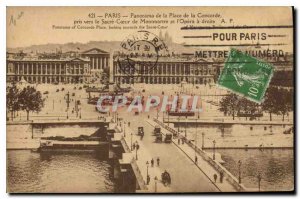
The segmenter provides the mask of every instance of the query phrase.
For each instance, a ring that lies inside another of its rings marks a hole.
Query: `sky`
[[[140,29],[113,30],[93,29],[53,29],[53,25],[58,26],[73,26],[75,21],[79,20],[83,21],[90,20],[117,20],[114,18],[120,16],[120,20],[132,22],[134,19],[132,14],[137,15],[153,14],[154,16],[166,14],[167,18],[158,18],[155,20],[175,20],[174,24],[160,24],[168,28],[162,30],[163,33],[168,32],[176,43],[197,44],[201,44],[205,45],[212,44],[238,44],[243,43],[250,44],[262,43],[265,41],[259,41],[256,39],[248,41],[233,40],[225,41],[212,40],[212,38],[183,38],[183,36],[197,36],[202,35],[206,36],[215,33],[237,33],[262,34],[260,33],[286,35],[285,37],[275,38],[269,38],[264,42],[271,43],[284,43],[288,45],[273,48],[280,48],[287,51],[292,51],[292,28],[284,29],[259,29],[237,30],[180,30],[180,28],[186,25],[201,26],[242,26],[246,25],[251,26],[263,26],[292,25],[292,16],[291,7],[7,7],[7,47],[12,48],[51,43],[56,43],[60,44],[72,42],[86,43],[90,41],[123,41],[128,36],[133,34]],[[160,29],[145,29],[159,36]],[[179,18],[184,19],[186,24],[180,23],[176,20]],[[130,26],[139,26],[140,18],[136,18],[138,23]],[[212,24],[202,23],[211,20],[216,22]],[[205,17],[205,15],[217,15],[221,17]],[[90,13],[95,13],[95,18],[88,17]],[[183,15],[186,13],[189,17],[178,17],[178,15]],[[190,13],[196,14],[194,19],[190,17]],[[223,18],[226,23],[220,23]],[[201,23],[197,24],[198,19]]]

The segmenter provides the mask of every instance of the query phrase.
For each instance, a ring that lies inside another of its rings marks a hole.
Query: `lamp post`
[[[213,160],[215,160],[215,146],[216,142],[217,141],[213,140]]]
[[[180,131],[180,126],[179,128],[180,124],[180,116],[178,116],[177,120],[178,118],[178,134]]]
[[[157,181],[158,179],[156,175],[154,179],[155,181],[155,192],[157,192]]]
[[[124,133],[124,137],[126,137],[125,128],[126,128],[125,121],[123,121]]]
[[[187,137],[187,117],[186,115],[185,124],[185,137]]]
[[[146,162],[147,168],[147,173],[146,177],[148,180],[148,174],[149,176],[148,172],[149,162],[148,161]],[[147,179],[147,181],[147,186],[149,183]]]
[[[136,152],[136,160],[138,160],[138,157],[137,152],[139,148],[139,145],[136,141],[136,148],[135,146]]]
[[[132,141],[133,133],[131,131],[131,152],[132,150]]]
[[[204,148],[204,138],[205,134],[206,133],[202,132],[202,151]]]
[[[76,98],[74,100],[74,107],[76,114],[76,119],[78,116],[78,106]]]
[[[196,154],[197,142],[197,118],[196,120],[196,129],[195,134],[196,132],[195,141],[195,156],[196,158]]]
[[[238,168],[239,174],[238,179],[240,185],[241,183],[241,167],[242,163],[240,159],[238,162]]]
[[[257,177],[258,179],[258,190],[260,193],[260,185],[261,181],[262,177],[261,179],[261,174],[259,173]]]
[[[68,90],[68,94],[67,92],[66,97],[67,109],[69,109],[70,99],[70,95]]]

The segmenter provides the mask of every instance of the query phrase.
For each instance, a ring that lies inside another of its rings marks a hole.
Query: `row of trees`
[[[219,106],[219,110],[225,114],[223,115],[231,115],[234,121],[236,116],[240,113],[246,113],[244,117],[248,116],[252,118],[258,117],[262,112],[267,112],[269,115],[270,121],[272,121],[272,115],[274,114],[278,115],[282,115],[282,119],[284,122],[285,117],[289,112],[293,110],[293,89],[288,90],[288,89],[281,88],[272,86],[270,86],[266,92],[264,101],[260,104],[256,103],[232,93],[221,99]]]
[[[7,109],[10,112],[11,116],[11,120],[13,120],[16,111],[26,111],[27,115],[27,120],[29,120],[29,113],[32,112],[40,112],[42,108],[44,105],[44,99],[42,98],[42,94],[33,87],[28,86],[22,89],[19,89],[16,85],[12,85],[7,88],[7,99],[6,103]]]
[[[293,87],[294,83],[293,80],[294,82],[293,74],[294,76],[294,71],[286,71],[282,70],[284,71],[275,71],[271,81],[270,84],[271,85],[285,87]]]

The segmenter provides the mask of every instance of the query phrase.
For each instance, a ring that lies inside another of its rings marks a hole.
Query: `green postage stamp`
[[[258,103],[261,103],[265,94],[266,90],[273,75],[273,67],[271,64],[261,61],[260,61],[255,58],[241,52],[235,49],[231,49],[229,56],[227,60],[218,80],[218,85],[226,88],[249,99]]]

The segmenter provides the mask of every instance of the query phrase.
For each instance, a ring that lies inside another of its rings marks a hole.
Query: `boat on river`
[[[36,150],[39,152],[62,152],[66,151],[71,152],[82,152],[86,151],[87,152],[91,152],[98,151],[103,149],[102,145],[103,146],[109,144],[105,141],[103,141],[98,137],[81,136],[72,138],[67,138],[59,136],[55,137],[51,137],[43,138],[40,141],[40,145],[38,149]]]

